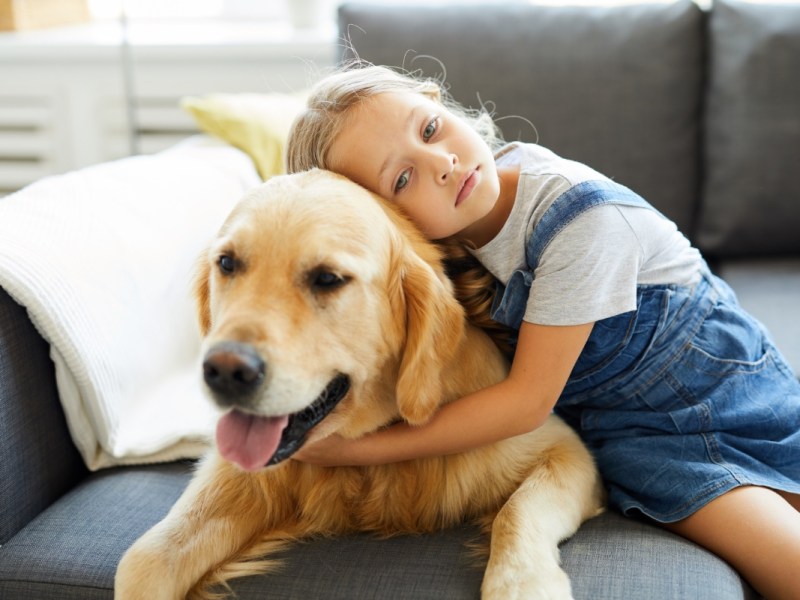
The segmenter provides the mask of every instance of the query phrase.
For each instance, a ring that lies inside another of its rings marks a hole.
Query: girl
[[[800,384],[759,324],[739,307],[729,286],[711,274],[701,256],[671,222],[634,193],[581,164],[560,158],[539,145],[518,143],[502,146],[489,115],[469,113],[448,99],[435,81],[417,79],[371,64],[334,73],[317,84],[304,111],[294,123],[288,147],[289,172],[317,167],[330,169],[397,203],[431,240],[446,240],[447,249],[467,248],[499,283],[466,297],[467,287],[456,285],[468,312],[478,322],[487,316],[512,330],[513,361],[507,380],[444,406],[426,426],[398,424],[353,442],[335,436],[303,449],[296,457],[320,465],[376,464],[465,451],[537,428],[553,409],[577,430],[593,452],[609,489],[609,503],[626,514],[642,514],[719,554],[743,574],[767,598],[800,598],[800,405]]]

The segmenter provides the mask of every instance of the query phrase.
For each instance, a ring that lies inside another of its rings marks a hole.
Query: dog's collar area
[[[304,443],[308,432],[325,418],[345,396],[350,388],[350,377],[344,374],[340,374],[334,378],[312,404],[305,409],[290,416],[288,424],[283,431],[280,442],[277,449],[265,466],[275,465],[287,459],[297,451]]]

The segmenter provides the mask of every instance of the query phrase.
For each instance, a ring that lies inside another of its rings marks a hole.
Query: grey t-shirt
[[[607,204],[591,208],[577,217],[561,230],[545,249],[535,271],[524,319],[531,323],[551,325],[573,325],[593,322],[636,309],[636,284],[668,284],[691,285],[698,280],[703,261],[700,254],[678,230],[675,224],[656,211],[646,208]],[[585,165],[559,157],[545,148],[534,144],[512,143],[501,149],[496,156],[498,166],[520,165],[520,176],[515,202],[508,219],[496,237],[472,253],[505,285],[515,270],[525,268],[525,247],[536,224],[556,199],[575,185],[588,181],[609,179]]]

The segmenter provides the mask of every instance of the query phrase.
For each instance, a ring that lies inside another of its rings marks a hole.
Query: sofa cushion
[[[192,472],[188,462],[160,466],[116,468],[93,474],[4,545],[0,554],[0,598],[72,599],[111,599],[116,566],[125,549],[141,534],[163,517],[183,490]],[[276,573],[233,581],[232,587],[240,600],[263,598],[266,589],[273,600],[303,598],[318,599],[478,599],[482,571],[466,544],[479,538],[476,527],[466,526],[431,535],[398,537],[380,540],[365,534],[296,544],[283,553],[284,568]],[[609,512],[586,523],[562,548],[563,563],[573,581],[576,597],[597,600],[679,598],[722,600],[748,598],[749,590],[730,567],[706,551],[659,528]]]
[[[329,600],[376,599],[462,599],[478,600],[482,571],[473,567],[464,544],[474,540],[478,532],[470,526],[420,538],[400,537],[382,541],[363,535],[334,540],[323,540],[293,548],[287,554],[286,570],[264,577],[252,577],[235,582],[232,587],[240,598],[257,598],[259,590],[269,587],[271,599],[322,598]],[[561,547],[562,563],[572,582],[574,597],[596,600],[652,600],[658,598],[691,598],[695,600],[718,600],[754,598],[754,593],[728,565],[693,544],[653,526],[626,518],[616,513],[607,513],[585,523],[578,533]]]
[[[728,564],[695,544],[651,524],[624,517],[614,512],[609,512],[585,523],[574,537],[562,545],[562,562],[572,581],[574,597],[596,600],[643,600],[666,599],[720,600],[738,598],[754,599],[758,597],[755,593]]]
[[[183,490],[189,479],[190,470],[187,462],[150,467],[127,467],[110,469],[93,474],[41,514],[6,544],[0,553],[0,598],[33,598],[44,600],[78,600],[111,599],[113,594],[113,580],[116,566],[124,551],[145,531],[164,516]]]
[[[206,450],[216,417],[199,378],[200,340],[190,282],[196,262],[244,191],[259,181],[251,160],[241,151],[206,136],[196,136],[155,155],[130,157],[43,179],[0,201],[0,284],[16,301],[25,306],[32,322],[51,345],[50,356],[55,363],[58,392],[72,438],[88,467],[93,470],[117,464],[144,463],[199,456]]]
[[[703,66],[703,13],[691,0],[618,6],[547,6],[518,3],[478,6],[379,6],[348,3],[339,9],[340,36],[350,40],[357,55],[373,63],[422,70],[427,76],[446,74],[446,84],[456,100],[474,108],[484,102],[503,119],[498,122],[507,140],[537,141],[565,157],[581,161],[637,191],[673,219],[685,233],[690,233],[698,191],[700,107]]]
[[[800,3],[750,3],[731,0],[715,1],[710,20],[710,63],[705,140],[706,180],[702,201],[697,242],[709,254],[728,257],[761,254],[800,253],[800,179],[796,176],[800,161],[800,53]]]
[[[284,159],[286,142],[293,119],[304,108],[307,93],[290,94],[272,93],[257,94],[251,93],[215,93],[204,96],[191,96],[182,98],[181,107],[190,113],[201,130],[223,140],[246,153],[252,160],[261,178],[266,180],[285,171]]]

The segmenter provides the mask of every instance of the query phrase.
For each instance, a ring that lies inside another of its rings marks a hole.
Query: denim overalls
[[[758,485],[800,494],[800,383],[761,325],[739,306],[732,290],[704,266],[698,283],[690,287],[671,285],[638,285],[636,310],[597,321],[554,410],[577,431],[594,455],[608,488],[610,504],[627,514],[642,513],[660,522],[673,522],[685,518],[716,497],[740,485]],[[526,267],[513,273],[506,286],[499,286],[492,309],[493,319],[519,330],[536,268],[545,247],[569,222],[587,209],[607,203],[656,209],[628,189],[608,181],[588,181],[572,188],[555,201],[535,226],[526,246]]]

